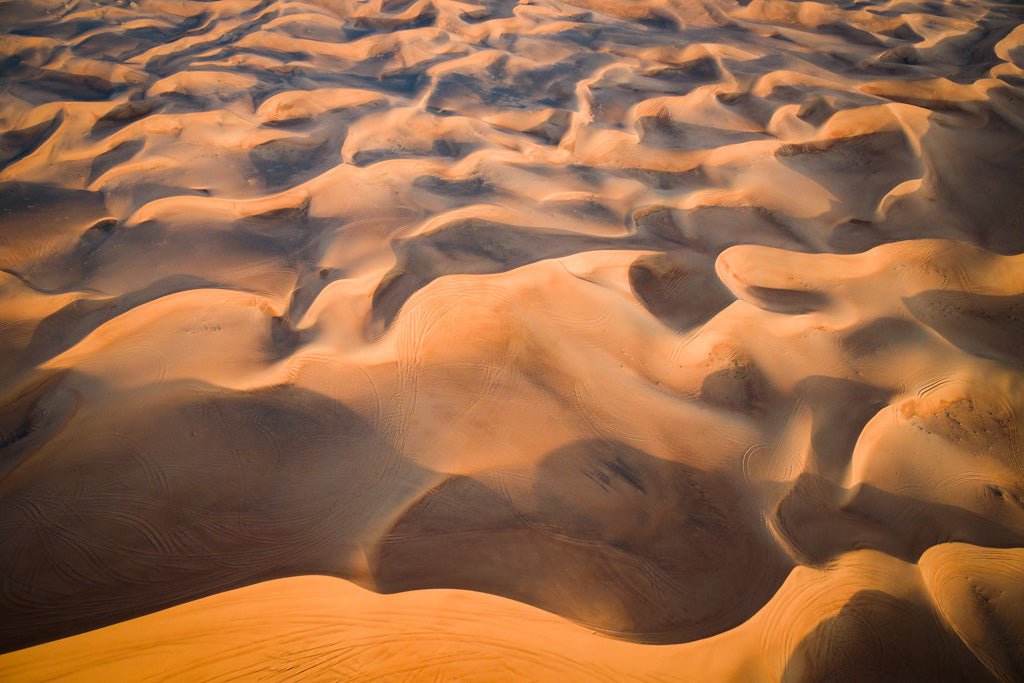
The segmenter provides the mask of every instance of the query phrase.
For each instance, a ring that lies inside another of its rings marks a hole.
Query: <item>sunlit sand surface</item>
[[[0,653],[0,680],[283,680],[1024,681],[1024,7],[976,0],[953,2],[402,0],[44,2],[0,2]]]

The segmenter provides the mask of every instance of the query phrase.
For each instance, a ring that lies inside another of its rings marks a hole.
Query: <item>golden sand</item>
[[[749,0],[494,0],[216,0],[13,0],[0,4],[0,646],[0,680],[285,680],[1024,681],[1024,10],[1014,4]]]

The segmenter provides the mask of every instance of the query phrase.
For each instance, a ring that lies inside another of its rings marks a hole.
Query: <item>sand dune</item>
[[[1024,12],[1010,3],[563,0],[35,1],[0,3],[0,652],[0,679],[191,677],[689,680],[1018,680],[1024,677],[1024,193]]]
[[[100,630],[0,657],[0,673],[14,680],[31,677],[77,680],[132,677],[149,671],[204,680],[259,676],[304,680],[444,678],[487,681],[532,679],[593,681],[734,680],[936,680],[944,677],[983,681],[995,670],[1011,681],[1020,676],[1019,662],[1000,640],[1020,624],[1018,615],[1006,613],[1021,601],[1020,550],[988,551],[974,546],[947,544],[928,551],[920,568],[872,551],[851,552],[827,571],[798,567],[787,579],[770,605],[747,623],[711,639],[668,647],[653,647],[604,638],[538,609],[480,593],[439,589],[379,596],[333,578],[307,577],[281,579],[220,594]],[[933,589],[936,564],[943,584],[937,602],[961,601],[950,609],[967,623],[954,625],[963,642],[922,606]],[[1003,632],[993,630],[992,583],[982,583],[990,598],[974,594],[958,569],[968,565],[976,581],[992,580],[1009,590],[994,598]],[[975,647],[971,638],[987,636],[991,639]],[[885,639],[893,639],[903,647],[890,647]]]

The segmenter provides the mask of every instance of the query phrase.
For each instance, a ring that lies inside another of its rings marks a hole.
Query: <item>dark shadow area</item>
[[[409,297],[438,277],[454,273],[483,274],[503,272],[539,261],[597,249],[620,248],[641,248],[642,237],[611,238],[540,228],[528,228],[473,219],[454,222],[426,235],[394,243],[396,264],[383,278],[373,294],[373,323],[389,327]]]
[[[839,335],[838,343],[843,352],[853,358],[859,360],[874,356],[881,356],[895,353],[903,349],[910,349],[927,341],[929,336],[925,329],[911,321],[895,317],[880,317],[872,320],[866,324]]]
[[[743,242],[752,230],[761,238],[758,243],[792,247],[798,236],[767,212],[743,207],[732,209],[715,207],[687,212],[680,218],[669,208],[653,206],[639,209],[628,219],[632,232],[619,238],[542,228],[529,228],[475,219],[455,221],[424,235],[392,243],[397,263],[382,279],[373,294],[373,323],[387,329],[410,296],[439,277],[451,274],[486,274],[504,272],[536,262],[593,250],[622,249],[665,251],[663,255],[642,256],[630,269],[630,283],[641,302],[667,325],[678,330],[704,322],[733,299],[714,274],[714,258],[723,248]],[[826,304],[823,296],[815,292],[792,292],[781,290],[766,290],[758,294],[784,312],[813,310]],[[620,220],[598,204],[569,204],[564,207],[578,217],[612,224]],[[688,251],[680,250],[680,244],[689,247]]]
[[[132,291],[120,296],[100,298],[82,298],[71,302],[40,320],[23,354],[20,365],[28,367],[44,362],[69,349],[103,324],[141,305],[168,295],[189,290],[207,288],[220,288],[217,284],[188,275],[180,275],[161,279],[142,289]]]
[[[1009,86],[995,86],[986,91],[988,102],[979,103],[968,119],[961,113],[934,112],[929,119],[929,126],[919,143],[926,161],[923,188],[895,201],[887,208],[885,218],[876,227],[885,242],[934,237],[961,240],[1000,254],[1016,254],[1024,252],[1024,193],[1016,192],[1006,183],[1007,179],[1021,177],[1024,172],[1024,134],[1013,116],[1001,112],[1014,110],[1020,106],[1017,91]]]
[[[742,623],[768,601],[792,567],[765,532],[756,510],[729,476],[657,458],[623,443],[593,440],[575,443],[548,454],[533,470],[493,472],[478,478],[454,477],[428,493],[402,516],[379,545],[372,565],[378,591],[391,592],[424,588],[455,588],[482,591],[522,601],[573,619],[603,633],[634,641],[654,643],[685,642],[710,636]]]
[[[333,223],[329,221],[309,218],[301,207],[238,219],[234,222],[184,226],[156,221],[146,221],[129,228],[101,219],[88,228],[78,227],[67,239],[64,248],[23,268],[20,275],[37,289],[44,291],[91,291],[103,297],[123,296],[137,290],[146,290],[159,281],[184,280],[222,287],[234,281],[233,276],[243,263],[277,262],[281,268],[294,269],[309,249]]]
[[[820,376],[813,376],[803,380],[798,384],[796,393],[812,409],[811,443],[814,461],[814,473],[833,481],[841,481],[850,464],[856,444],[866,424],[881,410],[887,406],[892,396],[890,392],[871,385],[839,378]]]
[[[495,189],[483,176],[477,176],[461,179],[450,180],[433,174],[425,174],[416,178],[413,182],[413,186],[443,197],[471,198],[479,200],[495,193]]]
[[[829,299],[824,293],[811,290],[799,290],[772,288],[755,285],[749,285],[744,288],[744,292],[756,301],[757,305],[766,310],[782,313],[797,315],[820,310],[828,305]]]
[[[760,416],[784,404],[784,399],[760,369],[744,354],[740,352],[730,354],[724,368],[711,372],[705,376],[701,384],[699,395],[701,402],[732,412],[750,416]]]
[[[385,149],[377,148],[356,151],[352,155],[352,163],[358,166],[366,166],[383,161],[394,159],[427,158],[437,158],[457,160],[462,158],[484,146],[483,141],[440,138],[434,140],[429,148],[421,149],[398,146]]]
[[[36,105],[65,100],[91,102],[108,100],[116,94],[127,90],[130,86],[109,81],[101,77],[51,69],[34,67],[27,64],[19,66],[17,77],[10,84],[6,96],[14,96]]]
[[[61,110],[50,120],[41,122],[35,125],[9,131],[0,135],[0,168],[5,167],[29,155],[41,146],[60,126],[64,119],[64,115]]]
[[[680,213],[679,222],[682,232],[688,243],[703,251],[716,254],[731,246],[742,244],[755,244],[805,252],[822,251],[801,234],[792,218],[779,212],[756,206],[705,206]]]
[[[436,7],[431,3],[425,3],[416,14],[409,17],[404,17],[385,14],[374,16],[360,16],[352,18],[352,24],[355,29],[373,32],[392,32],[422,28],[435,25],[438,15]]]
[[[1024,531],[1010,513],[1003,520],[993,519],[956,506],[919,500],[894,494],[864,483],[848,490],[815,474],[803,473],[795,482],[774,511],[771,522],[776,531],[781,534],[803,563],[822,566],[845,552],[867,548],[882,552],[907,562],[915,562],[926,549],[939,543],[960,542],[987,547],[1020,547],[1024,542]]]
[[[916,318],[936,331],[952,344],[973,355],[1019,366],[1024,364],[1024,295],[1006,296],[989,295],[947,290],[931,290],[902,300]]]
[[[84,225],[100,221],[108,217],[102,194],[83,190],[75,190],[37,183],[6,182],[0,184],[0,268],[24,280],[28,277],[24,271],[31,269],[31,264],[25,267],[23,254],[43,255],[56,243],[75,244]],[[52,288],[45,284],[33,284],[33,288],[46,292]]]
[[[879,131],[868,134],[803,144],[787,144],[780,147],[775,156],[781,164],[809,178],[827,190],[832,203],[842,205],[853,219],[872,220],[882,199],[895,187],[904,181],[920,178],[925,171],[925,162],[919,157],[912,140],[902,131]]]
[[[707,149],[753,141],[768,139],[765,133],[731,130],[674,121],[669,116],[646,116],[637,119],[635,126],[641,142],[648,147],[685,151]]]
[[[483,68],[476,68],[469,72],[445,72],[433,79],[426,102],[427,110],[471,115],[481,108],[485,111],[493,111],[493,108],[520,110],[555,108],[570,110],[576,109],[575,90],[578,82],[613,60],[609,55],[582,52],[564,60],[537,68],[509,67],[509,58],[501,57]]]
[[[954,633],[945,626],[928,606],[907,600],[876,590],[862,590],[852,596],[838,614],[821,623],[799,643],[789,659],[782,676],[782,683],[866,683],[870,681],[898,681],[908,683],[978,683],[996,680]]]
[[[35,373],[26,380],[6,389],[0,397],[0,480],[29,454],[39,448],[59,431],[72,416],[79,399],[73,393],[54,391],[62,379],[68,372],[64,370],[56,371],[49,370]]]
[[[120,164],[130,160],[141,151],[145,143],[140,140],[131,140],[120,143],[110,150],[95,157],[91,164],[87,183],[90,184],[105,173]]]
[[[254,148],[249,155],[250,160],[263,179],[268,192],[276,192],[297,185],[318,175],[341,162],[338,148],[330,144],[327,137],[311,135],[303,138],[283,138],[265,143]]]
[[[402,458],[371,426],[346,407],[317,394],[287,386],[248,392],[233,392],[192,382],[117,393],[92,393],[103,398],[84,405],[50,442],[39,446],[0,481],[0,554],[5,558],[0,580],[0,651],[10,651],[107,625],[211,594],[260,581],[300,574],[323,573],[352,578],[359,572],[351,559],[372,543],[379,523],[435,481],[437,477]],[[9,405],[14,433],[47,429],[47,422],[61,417],[41,413],[63,394],[76,391],[51,376]],[[6,461],[17,440],[0,448],[0,461]]]
[[[467,23],[474,24],[489,21],[495,19],[502,19],[512,17],[514,9],[519,5],[519,0],[489,0],[479,4],[477,8],[470,9],[460,12],[459,18]]]
[[[636,297],[652,314],[673,330],[682,331],[703,324],[736,299],[717,277],[714,268],[714,258],[687,250],[675,250],[664,253],[639,256],[629,268],[629,283]]]

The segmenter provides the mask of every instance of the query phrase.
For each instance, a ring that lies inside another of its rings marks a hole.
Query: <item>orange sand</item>
[[[0,680],[279,679],[818,681],[1022,681],[1024,673],[1024,11],[1001,3],[534,0],[12,1],[0,5],[0,653]]]

